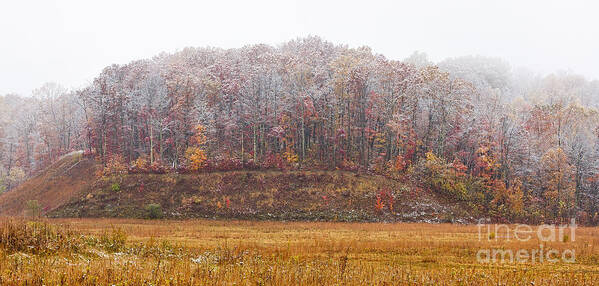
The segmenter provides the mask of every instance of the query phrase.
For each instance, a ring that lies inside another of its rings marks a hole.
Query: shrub
[[[118,228],[113,228],[110,234],[106,233],[102,234],[99,241],[102,246],[103,246],[105,250],[112,252],[116,252],[121,251],[124,247],[127,239],[127,235],[122,229]]]
[[[163,164],[159,161],[154,161],[150,166],[150,172],[154,174],[162,174],[166,173],[166,169]]]
[[[384,208],[385,206],[380,195],[377,195],[377,199],[375,204],[375,208],[377,212],[381,212]]]
[[[111,156],[110,157],[106,163],[106,165],[99,173],[100,176],[106,177],[123,175],[127,173],[128,171],[127,165],[125,164],[123,156],[122,156],[118,154],[115,154]]]
[[[356,163],[350,160],[345,160],[340,163],[339,168],[340,169],[342,170],[354,172],[359,170],[360,168],[359,164]]]
[[[0,221],[0,248],[2,252],[7,253],[25,252],[33,254],[48,255],[60,252],[71,253],[77,253],[84,248],[84,242],[81,236],[64,227],[56,227],[44,222],[28,222],[21,220],[10,219]]]
[[[245,166],[244,164],[243,169],[248,170],[256,170],[260,169],[260,165],[256,164],[253,159],[249,159],[251,160],[246,161]]]
[[[284,154],[285,159],[286,157],[287,162],[291,164],[296,163],[299,161],[299,157],[292,148],[288,148],[286,152]]]
[[[394,196],[389,188],[385,188],[378,192],[377,196],[377,200],[379,200],[381,205],[385,206],[385,203],[390,212],[394,212]],[[377,209],[382,210],[382,208],[377,207]]]
[[[443,158],[436,156],[433,152],[428,152],[425,157],[418,162],[415,166],[411,167],[409,171],[415,178],[422,181],[426,186],[442,195],[457,201],[466,201],[471,199],[471,194],[468,190],[472,190],[474,182],[468,178],[457,172],[451,163],[447,163]]]
[[[222,171],[224,171],[239,170],[243,168],[242,162],[238,159],[232,158],[226,158],[228,159],[223,159],[217,162],[217,166],[216,169]]]
[[[145,208],[147,212],[147,217],[150,219],[157,219],[162,218],[163,214],[161,206],[158,204],[153,203],[152,204],[148,204]]]
[[[287,161],[282,158],[279,154],[275,154],[271,153],[266,156],[266,159],[262,162],[262,167],[266,169],[275,169],[273,168],[283,169],[287,168]]]
[[[26,202],[26,211],[28,216],[33,217],[39,217],[41,214],[41,208],[39,202],[36,200],[30,200]]]
[[[167,172],[167,168],[161,162],[157,160],[151,163],[147,160],[145,156],[142,156],[135,160],[132,165],[128,169],[128,174],[147,174],[149,173],[154,174],[163,174]]]
[[[111,190],[114,192],[119,192],[120,190],[120,184],[115,182],[115,184],[114,182],[111,186]]]
[[[129,174],[140,173],[147,173],[149,170],[149,163],[146,158],[145,156],[139,156],[133,163],[129,168],[128,171]]]

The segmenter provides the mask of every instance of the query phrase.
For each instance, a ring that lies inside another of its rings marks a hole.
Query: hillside
[[[449,203],[427,192],[410,187],[403,183],[380,176],[341,171],[244,171],[210,172],[195,174],[133,174],[109,178],[96,178],[94,174],[97,164],[91,159],[84,158],[79,154],[73,154],[65,157],[13,191],[0,195],[0,215],[23,215],[27,200],[38,200],[46,215],[53,217],[122,217],[145,218],[149,215],[146,207],[150,204],[159,204],[164,218],[225,218],[248,219],[358,221],[421,221],[432,222],[469,220],[467,214],[456,205]]]
[[[80,152],[74,152],[60,158],[59,160],[42,171],[37,175],[21,184],[16,188],[0,195],[0,215],[8,215],[13,216],[25,214],[26,202],[30,200],[37,200],[43,211],[49,211],[64,204],[72,199],[88,188],[95,179],[94,173],[97,163],[92,159],[84,158]]]
[[[217,172],[248,169],[271,170],[344,170],[410,179],[407,189],[413,192],[419,186],[452,201],[459,201],[473,209],[473,216],[487,216],[498,221],[537,223],[562,223],[574,217],[582,224],[599,224],[599,83],[568,73],[534,77],[521,75],[501,60],[482,56],[450,58],[436,64],[416,59],[390,60],[367,47],[352,48],[312,36],[274,45],[258,44],[229,49],[193,47],[123,64],[106,66],[91,82],[72,92],[56,84],[45,84],[30,97],[12,95],[0,96],[0,190],[9,189],[24,178],[21,174],[37,174],[65,150],[88,150],[99,156],[99,160],[127,168],[139,165],[142,173],[173,169],[181,173],[202,173],[198,177],[165,175],[154,179],[129,177],[106,183],[89,180],[72,190],[72,196],[84,190],[90,202],[73,202],[69,215],[80,214],[81,204],[100,203],[95,194],[119,182],[120,192],[98,195],[102,200],[131,193],[146,180],[149,190],[156,185],[173,198],[175,206],[192,195],[193,184],[214,181],[213,187],[227,184],[218,180],[240,180],[246,173],[222,174]],[[277,215],[261,206],[243,205],[229,197],[229,208],[221,206],[227,196],[237,196],[238,189],[225,190],[205,195],[210,202],[220,196],[221,208],[207,212],[208,202],[195,203],[179,210],[157,194],[168,216],[197,216],[196,208],[201,208],[205,217],[229,210],[226,216]],[[350,205],[342,210],[372,210],[377,192],[398,184],[360,174],[358,181],[376,181],[363,197],[338,197],[364,205]],[[303,173],[292,171],[284,174],[265,172],[250,174],[264,177],[266,187],[286,191],[286,185],[301,182]],[[320,179],[313,178],[293,188],[322,190],[331,184],[336,188],[356,188],[345,178],[333,185],[340,173],[323,173]],[[317,201],[318,196],[331,196],[318,193],[306,197],[314,206],[290,204],[285,212],[296,207],[313,218],[316,205],[330,203]],[[52,198],[41,198],[49,211],[63,205]],[[31,195],[43,193],[34,182],[24,186]],[[87,215],[103,215],[116,205],[110,203],[107,210],[89,209]],[[21,200],[14,206],[8,209],[11,213],[20,212]],[[274,193],[273,200],[284,199],[291,194]],[[263,186],[245,185],[248,192]],[[176,182],[167,187],[162,180]],[[304,176],[321,176],[307,171]],[[244,201],[259,203],[261,198]],[[323,207],[328,214],[334,211]]]

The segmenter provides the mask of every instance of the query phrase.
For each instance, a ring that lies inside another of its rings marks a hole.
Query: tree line
[[[84,150],[107,166],[121,165],[140,171],[169,171],[190,172],[238,168],[337,169],[372,172],[410,181],[453,199],[462,201],[481,213],[499,218],[544,221],[575,217],[592,222],[597,222],[597,191],[599,184],[599,81],[564,72],[543,76],[512,67],[500,59],[475,56],[452,58],[433,64],[424,54],[416,53],[402,61],[390,60],[366,47],[356,48],[331,44],[315,36],[291,41],[278,46],[254,45],[236,49],[192,48],[126,64],[106,67],[86,88],[68,91],[56,84],[47,84],[33,92],[31,97],[8,95],[0,97],[0,184],[7,190],[70,151]]]

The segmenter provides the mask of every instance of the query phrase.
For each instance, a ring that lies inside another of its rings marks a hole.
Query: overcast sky
[[[259,43],[276,44],[307,35],[317,35],[336,44],[346,44],[352,47],[367,45],[391,59],[404,59],[416,50],[426,52],[433,61],[470,54],[500,57],[516,66],[524,66],[541,73],[566,70],[582,74],[591,79],[599,79],[599,4],[595,1],[530,1],[514,0],[492,1],[473,0],[405,1],[327,1],[323,0],[277,1],[124,1],[86,1],[80,0],[58,1],[0,0],[0,94],[13,92],[26,95],[46,82],[57,82],[69,88],[77,88],[90,82],[105,66],[115,63],[124,64],[132,60],[151,57],[162,51],[173,52],[188,46],[210,46],[230,48]]]

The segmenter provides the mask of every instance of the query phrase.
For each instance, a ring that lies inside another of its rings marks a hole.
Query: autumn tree
[[[204,126],[198,124],[195,128],[195,133],[191,140],[192,142],[190,147],[188,147],[185,153],[185,156],[189,163],[189,170],[196,171],[200,169],[205,165],[207,158],[206,153],[204,149],[207,141],[205,134],[204,135],[205,130]]]
[[[557,147],[549,150],[545,153],[541,159],[540,174],[540,183],[542,187],[543,195],[546,199],[546,203],[547,211],[546,216],[550,217],[555,216],[559,218],[572,217],[575,203],[575,190],[576,186],[574,178],[574,170],[569,162],[567,157],[561,148]]]
[[[414,184],[464,202],[480,211],[502,217],[544,216],[548,219],[573,216],[580,212],[599,212],[599,158],[599,83],[571,73],[560,73],[542,76],[512,68],[500,59],[475,56],[454,58],[435,63],[419,52],[402,61],[390,60],[366,47],[352,48],[327,42],[317,37],[306,37],[273,46],[258,44],[235,49],[188,48],[172,53],[163,53],[155,57],[107,67],[87,86],[73,91],[49,83],[34,91],[33,96],[0,95],[0,179],[6,190],[52,163],[65,153],[76,150],[95,156],[105,166],[119,171],[156,169],[162,172],[178,169],[183,164],[192,170],[202,169],[208,162],[233,168],[245,167],[360,170],[410,180]]]

